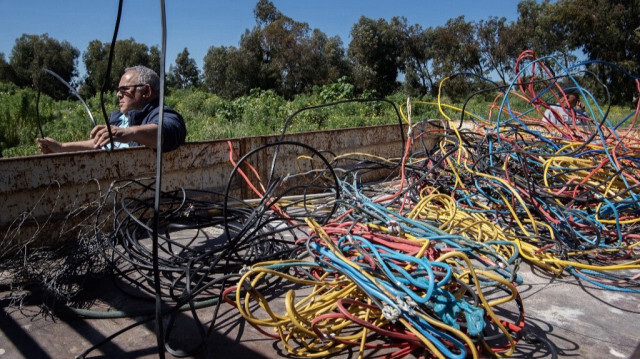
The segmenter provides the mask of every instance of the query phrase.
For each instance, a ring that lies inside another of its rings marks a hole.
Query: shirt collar
[[[159,99],[157,98],[150,102],[145,105],[142,109],[138,110],[132,110],[128,111],[127,116],[129,120],[129,125],[139,125],[144,117],[154,108],[159,107]]]

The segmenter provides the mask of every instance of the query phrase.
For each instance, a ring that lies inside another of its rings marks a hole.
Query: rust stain
[[[102,151],[88,151],[79,153],[44,155],[5,159],[0,159],[0,197],[3,207],[0,218],[0,233],[4,233],[10,224],[23,213],[28,213],[41,220],[48,218],[59,218],[74,207],[89,203],[99,197],[98,184],[103,192],[114,179],[151,177],[155,174],[155,153],[145,148],[133,148],[128,150]],[[172,188],[223,189],[233,167],[229,160],[229,149],[226,141],[231,142],[238,159],[253,149],[280,140],[277,135],[188,143],[163,157],[163,175]],[[338,154],[364,150],[379,155],[396,154],[401,147],[397,125],[392,125],[292,134],[287,134],[284,140],[304,143],[317,150],[328,150]],[[259,155],[257,166],[261,176],[266,176],[272,154],[264,152]],[[295,152],[289,153],[291,163],[295,162]],[[245,196],[249,191],[243,185],[240,189]]]

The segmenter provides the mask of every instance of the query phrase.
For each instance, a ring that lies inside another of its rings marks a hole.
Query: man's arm
[[[70,142],[59,142],[54,139],[49,137],[43,138],[37,138],[38,147],[43,154],[69,152],[83,151],[97,149],[95,145],[93,140],[89,140]]]
[[[60,142],[50,137],[40,138],[37,139],[38,147],[42,153],[47,154],[51,153],[74,152],[98,149],[110,143],[108,131],[105,125],[97,125],[92,131],[89,140],[70,142]],[[112,135],[114,142],[136,142],[142,145],[155,149],[157,146],[157,124],[146,124],[144,125],[122,128],[115,126],[111,126]]]
[[[186,139],[186,127],[182,116],[174,110],[165,106],[162,134],[163,136],[163,142],[162,144],[163,152],[168,152],[174,150],[184,143]]]

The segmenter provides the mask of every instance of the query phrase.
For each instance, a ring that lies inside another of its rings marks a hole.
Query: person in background
[[[109,121],[115,148],[123,148],[142,145],[155,149],[157,145],[157,138],[159,118],[159,98],[160,78],[153,70],[140,65],[132,67],[126,68],[120,80],[117,91],[117,96],[119,103],[119,110],[111,112]],[[40,150],[43,154],[81,151],[97,149],[105,147],[110,148],[110,142],[107,125],[98,125],[92,129],[89,140],[70,142],[60,142],[50,137],[38,138],[37,143]],[[162,151],[167,152],[175,149],[185,142],[186,136],[186,127],[182,116],[170,107],[164,105],[162,139]]]
[[[570,124],[574,124],[574,118],[575,120],[575,124],[582,124],[578,117],[584,115],[584,107],[580,101],[579,91],[576,89],[570,89],[565,91],[566,96],[562,98],[560,104],[550,105],[548,109],[544,113],[544,119],[556,125]]]

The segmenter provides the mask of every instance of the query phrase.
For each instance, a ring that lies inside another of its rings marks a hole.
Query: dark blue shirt
[[[186,136],[186,127],[183,119],[181,115],[170,107],[165,105],[164,107],[162,133],[163,137],[162,144],[162,152],[168,152],[175,149],[185,142]],[[144,106],[141,110],[132,110],[128,112],[129,126],[136,126],[148,124],[159,124],[159,98]],[[117,110],[110,113],[110,125],[115,126],[120,126],[122,121],[121,118],[122,113]],[[138,146],[141,144],[134,142],[130,142],[129,146]]]

